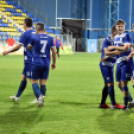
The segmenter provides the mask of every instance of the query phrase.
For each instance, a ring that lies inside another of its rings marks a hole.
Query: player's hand
[[[53,63],[51,66],[51,68],[53,71],[56,67],[56,64]]]
[[[115,50],[115,54],[118,55],[119,55],[123,52],[116,50]]]
[[[127,59],[127,61],[129,61],[131,57],[132,56],[128,56]]]
[[[4,56],[8,54],[8,53],[9,52],[5,51],[2,53]]]
[[[109,52],[109,50],[112,50],[114,49],[114,46],[110,46],[107,48]]]
[[[108,58],[105,57],[104,56],[101,60],[102,63],[104,61]]]

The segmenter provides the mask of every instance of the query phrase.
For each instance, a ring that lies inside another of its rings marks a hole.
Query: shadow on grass
[[[13,105],[10,109],[6,109],[9,111],[5,114],[0,116],[0,133],[7,134],[31,134],[29,133],[27,133],[27,131],[29,132],[30,128],[31,130],[32,128],[35,124],[37,124],[43,120],[43,116],[38,113],[41,111],[41,108],[37,108],[37,106],[35,105],[27,105],[27,107],[23,107],[21,108],[19,104],[15,102],[10,102],[14,104]]]
[[[121,111],[120,109],[116,110],[118,109],[114,110],[109,110],[111,109],[107,110],[104,109],[100,111],[103,113],[101,115],[97,117],[97,120],[99,127],[101,130],[102,131],[106,134],[132,134],[134,131],[133,125],[134,119],[133,117],[132,119],[132,115],[134,117],[133,115],[134,113],[132,113],[132,110],[126,111]]]
[[[56,102],[60,104],[64,104],[67,105],[65,104],[69,105],[73,105],[77,106],[84,105],[82,106],[86,105],[85,106],[89,105],[89,103],[85,103],[75,102]]]

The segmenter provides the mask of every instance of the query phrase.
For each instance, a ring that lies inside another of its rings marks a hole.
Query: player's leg
[[[105,84],[102,91],[102,95],[101,102],[99,107],[102,108],[111,108],[107,105],[106,107],[105,103],[106,105],[106,101],[108,94],[108,87],[106,83],[103,84]]]
[[[58,47],[58,58],[60,58],[60,53],[59,55],[60,49],[60,47]]]
[[[17,94],[13,96],[11,96],[9,97],[15,101],[19,101],[20,99],[20,97],[26,87],[27,83],[26,75],[25,74],[25,70],[23,70],[23,74],[21,76],[21,80],[20,85],[18,89]]]
[[[42,70],[41,71],[42,73],[40,75],[40,88],[41,92],[43,95],[44,97],[46,94],[46,84],[49,74],[49,66],[43,66]]]
[[[21,77],[21,81],[18,91],[16,95],[16,97],[20,97],[26,87],[27,83],[27,79],[25,75],[22,75]]]
[[[42,72],[42,66],[38,65],[33,65],[32,68],[31,84],[32,84],[33,91],[35,95],[38,100],[38,106],[43,106],[42,103],[42,102],[44,99],[44,97],[41,92],[39,87],[38,82],[39,77]]]
[[[27,83],[27,78],[29,78],[30,80],[31,76],[31,72],[32,64],[27,64],[29,63],[25,64],[24,70],[22,76],[21,77],[21,81],[20,86],[17,93],[16,97],[20,97],[24,90],[25,90]]]
[[[123,92],[124,102],[124,110],[127,108],[128,104],[128,100],[129,90],[127,86],[128,81],[121,81],[122,88]]]
[[[109,94],[112,105],[111,108],[114,109],[122,109],[123,107],[123,106],[116,102],[115,97],[114,83],[115,82],[110,82],[112,83],[108,83],[108,94]]]
[[[126,110],[128,105],[128,100],[130,92],[128,87],[128,83],[131,79],[132,73],[132,69],[130,64],[128,63],[127,63],[121,67],[121,84],[123,92],[124,102],[124,109],[122,110]],[[133,106],[134,108],[134,105]]]
[[[109,68],[105,66],[104,67],[101,63],[100,65],[100,69],[102,74],[102,76],[104,80],[104,86],[102,91],[102,95],[101,102],[99,108],[111,108],[106,104],[106,100],[108,95],[108,87],[107,82],[108,84],[107,77],[109,80]]]
[[[41,92],[45,97],[46,91],[46,85],[47,79],[40,79],[40,88]]]
[[[56,51],[57,50],[56,52],[58,57],[58,47],[56,47]]]
[[[134,64],[133,67],[132,79],[133,89],[134,87]]]
[[[134,103],[133,98],[131,95],[130,91],[129,90],[128,101],[131,103],[129,105],[132,103]],[[121,87],[121,82],[117,82],[117,85],[118,87],[121,91],[123,94],[122,85]],[[129,107],[130,107],[131,106],[129,106]]]

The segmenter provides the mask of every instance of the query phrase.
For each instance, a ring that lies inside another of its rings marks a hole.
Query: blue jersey
[[[124,46],[126,44],[131,44],[131,39],[129,35],[130,34],[128,34],[124,32],[125,33],[119,34],[121,35],[116,35],[114,39],[114,45],[117,46]],[[130,50],[126,52],[122,52],[119,57],[118,56],[117,63],[127,62],[125,61],[127,61],[127,57],[131,52],[131,48]],[[133,63],[132,60],[132,58],[128,61],[131,62]]]
[[[43,33],[33,36],[30,44],[33,46],[33,60],[32,64],[40,65],[44,65],[49,66],[50,64],[50,49],[53,47],[55,47],[53,38],[49,36],[44,33]]]
[[[55,42],[56,47],[60,47],[61,45],[61,43],[59,39],[56,39]]]
[[[104,50],[107,49],[108,46],[113,46],[114,44],[114,39],[113,41],[112,37],[109,37],[105,38],[105,39],[103,43],[101,57],[101,59],[105,57],[106,57],[105,54]],[[100,64],[107,66],[108,66],[113,68],[116,60],[116,56],[114,57],[112,57],[107,59]],[[111,51],[113,51],[112,49]]]
[[[35,33],[35,31],[31,29],[29,30],[28,30],[22,34],[20,38],[19,43],[20,44],[24,46],[24,57],[25,63],[32,63],[32,58],[33,56],[32,51],[27,50],[27,45],[31,42],[31,38]]]

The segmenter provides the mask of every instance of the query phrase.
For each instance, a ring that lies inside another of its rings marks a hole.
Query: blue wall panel
[[[92,19],[91,17],[92,27],[90,28],[95,29],[102,29],[103,27],[103,19],[104,15],[103,11],[104,7],[104,0],[92,0]],[[55,22],[56,16],[56,0],[24,0],[27,4],[28,2],[32,3],[42,10],[48,14],[48,16],[52,17],[54,20]],[[130,25],[130,19],[129,15],[130,13],[130,0],[120,0],[119,7],[119,18],[125,20],[126,22],[126,29],[129,29]],[[71,0],[58,0],[58,18],[71,18]],[[89,38],[93,39],[100,38],[102,34],[102,31],[90,31],[89,34]],[[87,19],[90,19],[90,0],[87,0]],[[131,26],[134,22],[134,15],[133,17],[134,11],[134,0],[132,0],[132,9],[131,22]],[[87,28],[89,28],[90,24],[89,23]],[[16,1],[18,0],[13,0]],[[132,26],[131,27],[132,29]],[[131,34],[132,36],[132,33]]]

